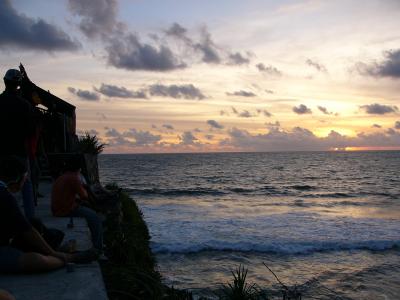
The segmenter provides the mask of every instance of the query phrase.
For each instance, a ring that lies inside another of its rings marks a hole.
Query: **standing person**
[[[35,130],[34,113],[33,108],[30,103],[20,96],[19,87],[21,86],[22,78],[21,71],[14,69],[9,69],[4,76],[5,91],[0,96],[0,137],[1,141],[0,156],[16,155],[25,161],[29,170],[28,147],[27,143],[29,139],[33,134]],[[32,183],[29,177],[22,188],[22,193],[25,215],[29,220],[35,217],[35,207]]]
[[[82,205],[83,204],[88,201],[88,194],[84,187],[80,178],[81,164],[81,159],[77,155],[68,159],[65,165],[64,173],[59,177],[56,180],[53,185],[51,200],[51,208],[54,216],[63,217],[81,217],[86,219],[91,233],[93,245],[96,250],[102,255],[103,241],[103,233],[102,222],[95,211]]]

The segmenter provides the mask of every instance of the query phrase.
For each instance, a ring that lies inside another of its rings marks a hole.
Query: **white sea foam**
[[[142,207],[151,231],[153,250],[157,253],[186,253],[213,250],[223,251],[268,252],[287,254],[304,254],[319,251],[330,251],[359,249],[382,250],[400,246],[400,221],[373,218],[329,217],[307,212],[289,212],[280,214],[251,216],[243,217],[236,216],[232,218],[225,214],[203,206],[186,206],[185,209],[172,204],[170,211],[163,205],[161,210],[155,207]]]

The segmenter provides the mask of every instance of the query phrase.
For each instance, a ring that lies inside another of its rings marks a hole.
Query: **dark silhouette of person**
[[[0,96],[0,139],[1,143],[0,152],[0,157],[12,155],[16,155],[26,162],[29,172],[28,144],[29,138],[35,133],[35,120],[33,106],[20,95],[20,88],[22,80],[22,76],[20,71],[15,69],[9,69],[4,76],[5,91]],[[23,201],[25,214],[28,219],[34,218],[35,212],[34,197],[31,180],[29,176],[22,188]]]

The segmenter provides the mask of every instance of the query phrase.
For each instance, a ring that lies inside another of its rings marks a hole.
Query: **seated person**
[[[49,246],[38,232],[32,226],[22,213],[18,205],[17,201],[11,193],[15,193],[21,190],[28,175],[25,163],[15,156],[3,157],[0,161],[0,273],[27,273],[49,271],[63,267],[68,262],[76,262],[83,257],[76,255],[72,255],[55,251]],[[19,245],[23,244],[25,251],[23,251],[13,245],[17,240]]]
[[[103,243],[103,232],[102,223],[95,211],[82,205],[88,202],[88,194],[84,187],[80,178],[81,162],[80,157],[76,156],[67,160],[63,174],[57,178],[53,185],[51,200],[51,207],[54,216],[63,217],[81,217],[86,219],[91,233],[93,245],[96,250],[100,253],[102,253]]]

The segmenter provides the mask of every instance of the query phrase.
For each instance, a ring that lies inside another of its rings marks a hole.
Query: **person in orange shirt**
[[[95,249],[102,253],[103,245],[103,233],[102,222],[95,211],[85,206],[80,205],[88,201],[88,195],[80,179],[81,163],[80,157],[75,156],[67,160],[64,173],[59,177],[56,180],[53,185],[51,197],[51,207],[53,215],[59,217],[81,217],[86,219],[91,233],[93,245]]]

